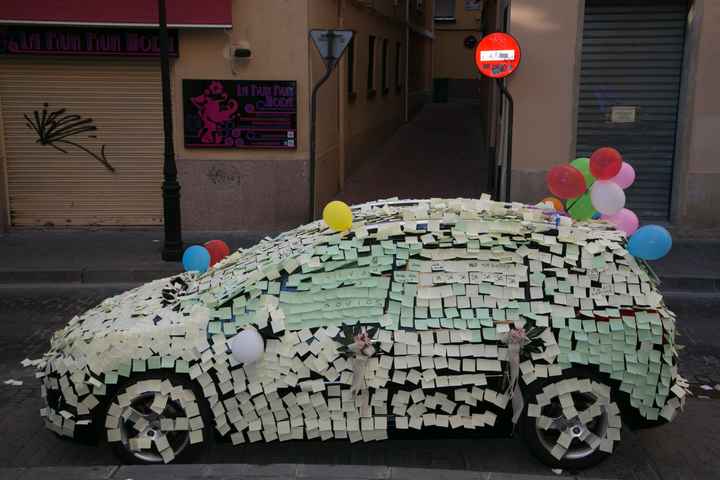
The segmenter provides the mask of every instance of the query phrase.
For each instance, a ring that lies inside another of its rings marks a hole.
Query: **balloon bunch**
[[[186,271],[196,271],[203,274],[209,268],[217,263],[230,254],[230,250],[227,244],[221,240],[211,240],[202,245],[193,245],[186,249],[183,255],[182,262]]]
[[[546,179],[548,187],[555,197],[547,197],[541,202],[551,205],[557,212],[565,212],[576,220],[598,219],[607,221],[626,234],[629,239],[628,250],[633,255],[644,260],[656,260],[666,255],[671,248],[672,240],[666,229],[657,225],[649,225],[639,228],[639,219],[633,211],[624,207],[626,199],[624,190],[631,186],[635,179],[635,171],[631,165],[623,161],[622,157],[616,149],[609,147],[603,147],[594,151],[590,158],[580,157],[567,164],[554,166],[548,173]],[[560,199],[567,201],[565,207]]]

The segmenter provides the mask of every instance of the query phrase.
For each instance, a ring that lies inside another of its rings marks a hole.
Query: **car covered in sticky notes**
[[[351,228],[334,232],[321,219],[235,252],[203,273],[188,272],[147,284],[108,299],[79,316],[53,335],[49,352],[34,362],[45,402],[41,414],[48,428],[64,437],[91,437],[108,443],[125,462],[162,463],[188,459],[205,443],[222,436],[234,444],[309,440],[380,441],[400,431],[442,430],[471,431],[495,427],[504,421],[523,436],[530,450],[543,462],[555,468],[582,468],[596,464],[616,449],[625,420],[652,424],[672,420],[682,408],[689,384],[678,375],[675,315],[665,306],[652,270],[627,252],[624,234],[602,221],[577,222],[545,207],[493,201],[484,195],[478,199],[386,200],[353,206]]]

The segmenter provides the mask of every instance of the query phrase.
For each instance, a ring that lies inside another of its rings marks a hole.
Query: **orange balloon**
[[[554,209],[559,212],[565,212],[564,207],[562,201],[554,197],[547,197],[542,200],[542,203],[550,203],[552,204]]]

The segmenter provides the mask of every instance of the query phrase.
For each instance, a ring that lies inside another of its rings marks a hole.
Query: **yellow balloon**
[[[332,201],[325,206],[323,210],[323,219],[328,226],[334,230],[339,231],[349,230],[352,225],[352,212],[348,205],[343,202],[335,200],[337,201]]]

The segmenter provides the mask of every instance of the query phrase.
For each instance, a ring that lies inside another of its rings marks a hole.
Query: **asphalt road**
[[[0,467],[108,465],[118,463],[106,445],[89,446],[58,438],[44,428],[38,413],[40,406],[39,385],[31,369],[21,368],[20,361],[25,358],[38,358],[46,349],[50,335],[73,316],[96,304],[107,296],[122,291],[121,287],[46,287],[0,288],[0,463]],[[720,392],[704,392],[699,385],[720,385],[720,296],[668,296],[667,302],[678,314],[682,342],[681,372],[697,386],[698,396],[690,401],[678,420],[668,425],[649,430],[623,431],[623,440],[612,457],[596,468],[580,473],[581,477],[629,479],[716,479],[720,470]],[[392,439],[381,443],[351,444],[340,441],[325,442],[313,441],[245,445],[215,444],[206,449],[199,461],[205,463],[282,463],[380,465],[406,467],[460,469],[546,475],[550,472],[530,455],[519,438],[482,438],[467,435],[440,436],[418,436],[407,439]],[[11,386],[1,383],[10,378],[24,381],[23,386]]]

